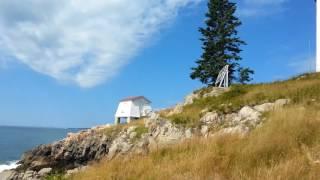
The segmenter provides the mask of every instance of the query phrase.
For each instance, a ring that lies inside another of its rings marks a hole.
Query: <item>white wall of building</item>
[[[150,103],[144,99],[136,99],[138,100],[124,101],[120,102],[117,110],[115,116],[120,118],[122,117],[126,117],[139,118],[145,116],[147,116],[149,112],[150,113],[152,109]]]
[[[131,113],[131,111],[132,101],[123,101],[125,102],[120,102],[118,106],[118,108],[116,112],[116,115],[114,116],[119,117],[130,117]]]

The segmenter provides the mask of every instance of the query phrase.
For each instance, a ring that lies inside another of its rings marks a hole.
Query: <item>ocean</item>
[[[70,132],[76,132],[82,129],[69,129],[47,128],[43,128],[21,127],[12,127],[0,126],[0,172],[4,171],[3,170],[15,168],[18,165],[16,164],[21,157],[23,153],[39,145],[51,143],[58,140],[62,139]]]

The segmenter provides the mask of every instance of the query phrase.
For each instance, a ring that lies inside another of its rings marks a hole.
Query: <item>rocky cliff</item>
[[[280,99],[272,102],[250,106],[245,106],[235,112],[225,114],[214,111],[203,110],[203,115],[196,126],[190,127],[176,124],[169,120],[160,116],[158,113],[153,113],[151,117],[143,120],[143,122],[126,125],[113,126],[109,125],[97,127],[77,133],[70,134],[63,140],[46,145],[42,145],[25,153],[20,162],[21,165],[15,170],[7,171],[0,174],[0,180],[20,180],[39,179],[53,172],[62,171],[68,174],[76,172],[96,161],[103,159],[112,159],[119,156],[126,156],[130,154],[144,154],[155,148],[171,145],[196,136],[205,137],[212,136],[216,136],[227,133],[235,133],[245,135],[263,122],[263,113],[284,106],[291,101],[287,99]],[[218,96],[226,91],[218,89],[214,89],[209,92],[200,95],[196,93],[187,96],[186,101],[170,110],[169,114],[174,114],[178,112],[185,106],[192,103],[196,99],[201,97]]]

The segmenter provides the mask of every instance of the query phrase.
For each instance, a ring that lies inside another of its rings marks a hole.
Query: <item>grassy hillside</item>
[[[267,120],[264,125],[254,130],[246,137],[242,138],[236,135],[228,135],[206,139],[193,139],[175,146],[156,150],[145,156],[135,156],[123,159],[118,158],[111,161],[103,161],[95,164],[86,170],[69,178],[74,180],[101,179],[162,179],[267,179],[320,179],[320,74],[309,74],[286,81],[273,83],[241,86],[233,86],[230,91],[219,97],[212,97],[198,100],[194,103],[184,108],[183,113],[168,117],[175,122],[186,125],[196,125],[204,108],[221,112],[229,112],[237,110],[242,106],[250,104],[258,104],[275,100],[281,98],[288,98],[292,99],[292,104],[284,108],[267,114]]]
[[[232,86],[230,90],[222,95],[217,97],[212,97],[204,98],[197,100],[192,104],[185,107],[182,113],[166,117],[172,120],[177,124],[190,125],[196,125],[202,115],[201,112],[203,109],[207,109],[210,111],[217,111],[223,113],[228,113],[233,112],[238,110],[242,107],[246,105],[253,105],[260,104],[268,102],[272,102],[278,99],[284,98],[288,98],[292,100],[294,104],[308,104],[320,100],[320,74],[304,74],[306,75],[299,76],[286,81],[277,82],[265,84],[243,85],[238,85]],[[204,93],[211,88],[205,88],[197,91],[199,93]]]

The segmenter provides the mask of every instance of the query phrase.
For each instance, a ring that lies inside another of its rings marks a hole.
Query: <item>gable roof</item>
[[[143,96],[131,96],[126,98],[125,98],[121,100],[120,101],[120,102],[127,101],[132,101],[140,99],[144,99],[145,100],[149,103],[150,103],[152,102],[145,97]]]

